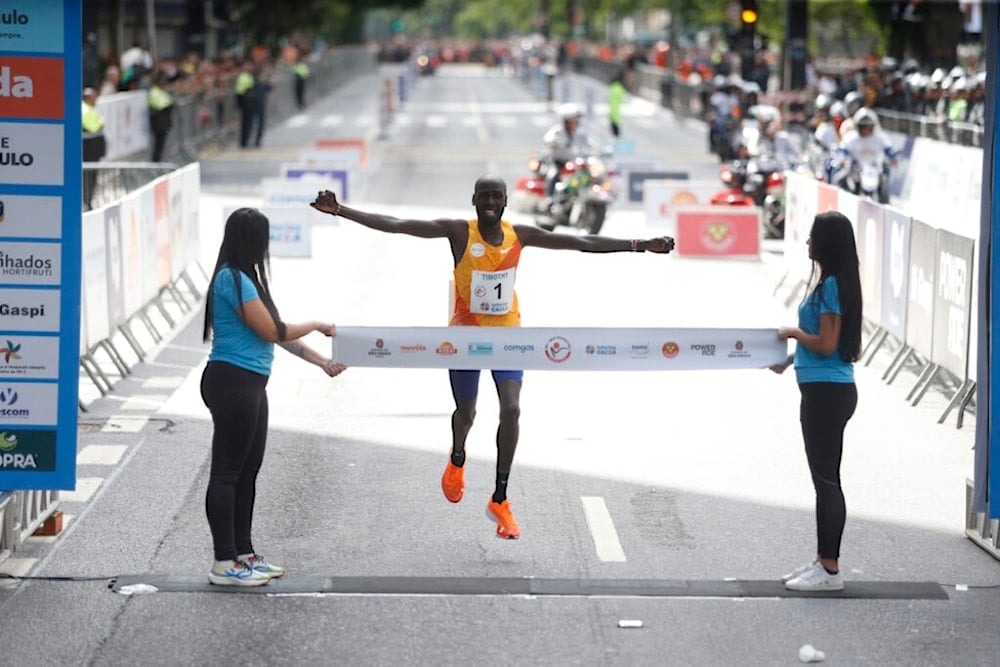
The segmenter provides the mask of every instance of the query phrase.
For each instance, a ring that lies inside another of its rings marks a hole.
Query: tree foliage
[[[390,7],[403,11],[419,9],[425,4],[425,0],[297,0],[293,2],[283,2],[279,0],[242,0],[234,4],[245,38],[253,43],[274,46],[290,34],[304,32],[322,35],[339,43],[357,43],[363,40],[362,30],[365,13],[370,10]]]

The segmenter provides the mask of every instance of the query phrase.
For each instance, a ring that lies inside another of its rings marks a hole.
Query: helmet
[[[583,114],[579,106],[572,103],[564,103],[558,107],[557,113],[562,120],[579,120]]]
[[[761,105],[753,105],[749,110],[749,113],[761,123],[768,123],[778,121],[780,118],[780,113],[779,109],[771,105]]]
[[[843,102],[838,101],[831,104],[830,109],[830,113],[831,117],[838,117],[842,119],[847,116],[846,112],[846,108]]]
[[[871,109],[865,108],[860,109],[854,114],[853,119],[855,126],[859,128],[864,126],[873,127],[877,124],[877,115]]]
[[[831,105],[832,101],[831,97],[828,95],[820,93],[816,98],[814,104],[816,110],[822,110],[829,109]]]
[[[843,101],[847,111],[847,113],[852,115],[856,113],[863,103],[863,95],[858,91],[850,91],[845,96]]]

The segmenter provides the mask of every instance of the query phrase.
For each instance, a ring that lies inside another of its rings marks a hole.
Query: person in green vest
[[[172,117],[174,102],[172,95],[165,89],[168,82],[167,75],[159,69],[154,76],[153,83],[149,90],[147,98],[150,128],[153,138],[152,161],[161,163],[166,143],[166,138],[172,126]]]
[[[96,107],[97,93],[94,88],[88,87],[83,90],[81,113],[81,122],[83,135],[82,144],[82,162],[87,163],[96,162],[102,159],[106,153],[106,139],[104,133],[105,120],[102,114]],[[92,199],[96,189],[97,171],[93,169],[84,169],[83,174],[83,201],[88,210],[92,208]]]
[[[620,136],[621,124],[621,109],[626,97],[627,93],[624,83],[624,76],[623,72],[619,70],[615,74],[609,85],[607,100],[609,108],[610,129],[613,135],[616,139]]]
[[[240,114],[240,147],[245,148],[248,143],[252,127],[253,113],[252,105],[249,98],[250,92],[254,88],[255,78],[253,72],[254,67],[252,61],[248,59],[243,61],[240,72],[237,76],[234,85],[234,90]]]
[[[299,110],[305,109],[305,90],[306,82],[310,74],[310,70],[305,60],[305,55],[300,51],[292,68],[294,75],[294,91],[296,103]]]

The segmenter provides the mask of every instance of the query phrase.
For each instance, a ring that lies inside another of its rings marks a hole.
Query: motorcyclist
[[[840,141],[839,129],[846,115],[846,111],[843,103],[839,101],[832,103],[829,107],[828,117],[819,123],[814,133],[814,144],[817,149],[816,166],[822,165],[824,180],[832,182],[833,172],[832,161]]]
[[[551,204],[559,174],[564,163],[597,151],[598,147],[592,143],[586,133],[581,127],[583,112],[578,105],[571,103],[564,103],[556,110],[560,120],[549,128],[542,137],[548,154],[544,157],[545,169],[545,187],[549,205]]]
[[[786,131],[780,128],[781,116],[779,109],[770,105],[757,105],[749,109],[749,114],[757,120],[757,130],[756,135],[750,135],[747,142],[747,150],[749,157],[756,158],[760,160],[773,160],[777,163],[779,170],[791,168],[800,158],[801,150],[794,138]]]
[[[709,151],[718,154],[721,161],[726,161],[733,158],[732,140],[731,136],[738,123],[740,101],[739,96],[735,94],[735,84],[721,75],[716,75],[712,82],[715,88],[709,98]]]
[[[854,131],[855,127],[853,118],[864,105],[864,98],[861,92],[854,90],[845,94],[843,102],[845,107],[846,115],[839,129],[841,139],[846,138],[850,133]]]
[[[872,164],[878,165],[883,176],[880,183],[878,195],[880,203],[889,203],[887,186],[890,167],[896,165],[899,155],[885,134],[878,129],[878,119],[875,112],[867,108],[862,108],[852,117],[856,129],[843,138],[834,158],[834,182],[841,184],[846,177],[854,161],[857,165]]]

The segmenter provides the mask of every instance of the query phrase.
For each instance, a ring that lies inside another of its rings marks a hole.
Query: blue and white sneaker
[[[257,554],[252,554],[247,557],[238,557],[240,561],[252,569],[255,573],[263,574],[271,578],[280,578],[286,573],[284,568],[267,562],[264,558]]]
[[[221,565],[217,563],[213,566],[208,575],[208,581],[212,584],[234,586],[259,586],[267,584],[271,578],[267,575],[256,571],[244,563],[234,560],[230,565]]]

